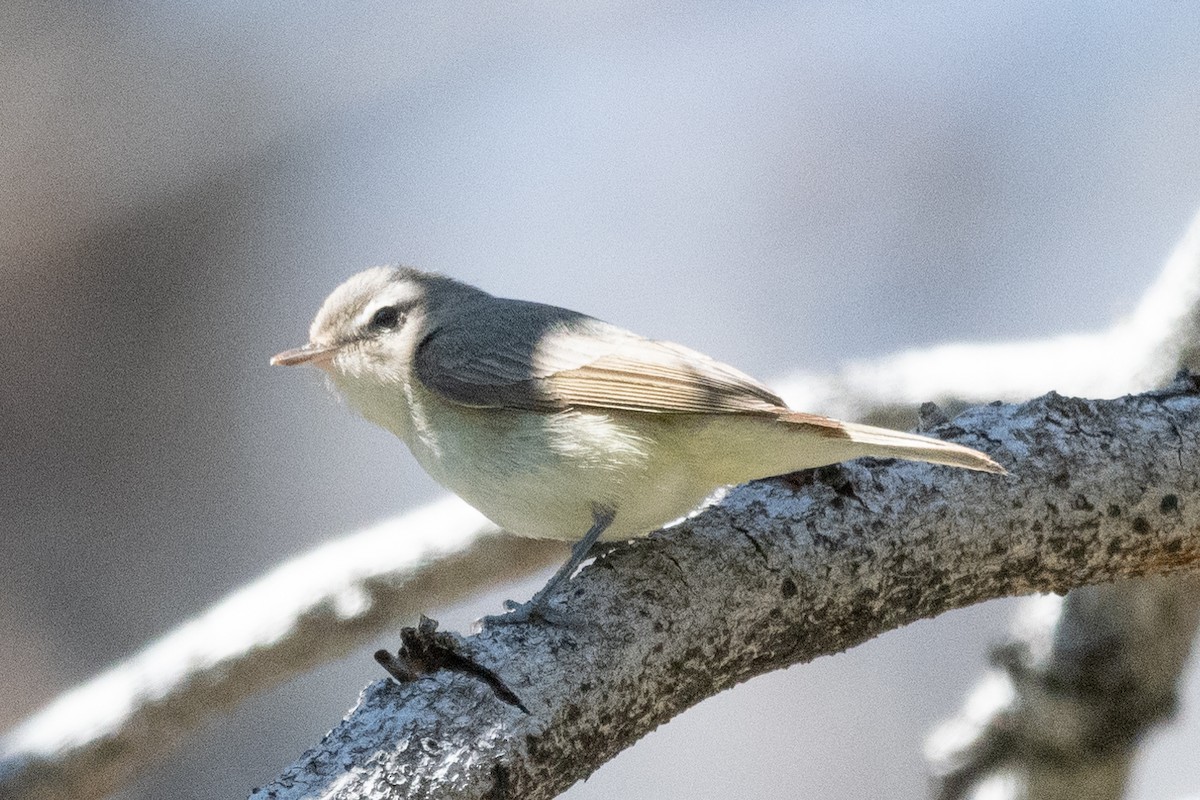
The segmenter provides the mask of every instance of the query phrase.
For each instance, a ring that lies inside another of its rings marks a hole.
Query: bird
[[[793,410],[773,391],[741,371],[679,344],[647,338],[580,312],[536,302],[502,298],[448,276],[407,267],[382,266],[354,274],[327,297],[312,322],[307,344],[275,354],[270,364],[321,368],[352,408],[405,443],[419,464],[436,480],[512,535],[575,541],[570,557],[528,604],[507,603],[509,613],[495,620],[517,622],[548,616],[547,597],[572,575],[598,541],[619,541],[643,536],[694,511],[719,488],[866,456],[902,458],[998,474],[1006,470],[986,454],[955,443]]]

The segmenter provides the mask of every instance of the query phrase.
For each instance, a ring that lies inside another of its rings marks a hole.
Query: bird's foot
[[[489,625],[509,625],[530,622],[537,619],[553,624],[562,625],[565,621],[565,615],[550,609],[547,598],[553,595],[557,588],[568,583],[576,570],[588,556],[589,551],[596,545],[601,534],[607,529],[616,513],[610,509],[597,507],[593,509],[594,522],[592,527],[583,538],[572,547],[571,555],[542,589],[535,593],[529,602],[519,605],[511,601],[504,602],[509,613],[502,615],[485,617],[483,622]]]

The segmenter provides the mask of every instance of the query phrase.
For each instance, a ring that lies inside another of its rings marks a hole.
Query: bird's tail
[[[776,417],[789,427],[806,429],[810,435],[810,444],[820,440],[821,446],[809,451],[808,457],[816,456],[816,463],[826,464],[862,456],[875,456],[883,458],[910,458],[914,461],[924,461],[1003,475],[1008,471],[983,453],[964,446],[916,434],[831,419],[827,416],[788,410]]]
[[[851,442],[864,446],[864,455],[903,458],[953,466],[997,474],[1006,474],[1006,470],[989,456],[979,451],[955,443],[909,433],[855,423],[843,422],[844,429]]]

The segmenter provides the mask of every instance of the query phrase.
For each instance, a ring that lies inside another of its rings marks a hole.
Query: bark
[[[553,600],[564,621],[494,628],[459,642],[458,651],[499,676],[531,713],[501,700],[483,680],[457,672],[439,671],[404,685],[382,680],[366,689],[357,708],[313,750],[254,798],[553,797],[658,725],[704,698],[761,673],[839,651],[912,621],[994,597],[1050,591],[1190,568],[1200,559],[1200,401],[1192,378],[1183,378],[1166,391],[1108,401],[1090,401],[1051,395],[1021,405],[979,407],[935,431],[938,435],[983,448],[1012,469],[1012,476],[997,477],[902,462],[855,462],[740,487],[715,507],[659,535],[615,550],[583,572]]]

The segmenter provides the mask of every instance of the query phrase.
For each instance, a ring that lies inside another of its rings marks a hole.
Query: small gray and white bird
[[[950,442],[793,411],[774,392],[740,371],[680,345],[648,339],[581,313],[538,303],[500,298],[444,276],[408,268],[377,267],[351,277],[327,298],[310,327],[308,345],[276,354],[271,364],[319,366],[362,416],[399,436],[430,475],[511,534],[578,541],[569,560],[515,620],[540,611],[542,599],[577,567],[597,540],[621,540],[646,534],[692,511],[719,487],[865,456],[906,458],[1001,474],[1005,470],[984,453]]]

